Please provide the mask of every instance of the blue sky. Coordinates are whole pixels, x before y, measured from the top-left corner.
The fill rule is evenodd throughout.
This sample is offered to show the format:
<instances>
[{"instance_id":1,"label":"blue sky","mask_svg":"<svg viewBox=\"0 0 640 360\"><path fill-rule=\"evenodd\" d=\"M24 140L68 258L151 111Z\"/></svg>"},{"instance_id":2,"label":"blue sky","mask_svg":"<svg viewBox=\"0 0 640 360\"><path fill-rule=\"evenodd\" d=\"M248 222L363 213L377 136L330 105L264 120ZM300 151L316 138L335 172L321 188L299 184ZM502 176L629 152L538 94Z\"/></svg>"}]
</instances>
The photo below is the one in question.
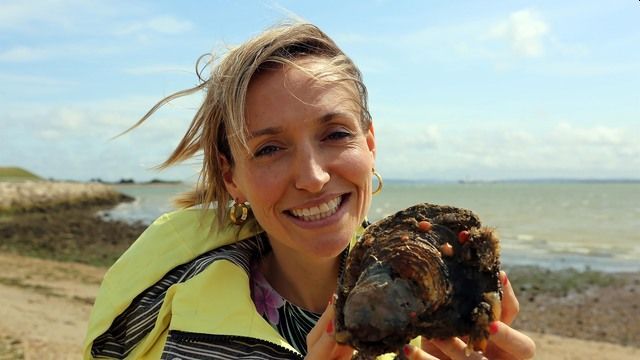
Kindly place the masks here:
<instances>
[{"instance_id":1,"label":"blue sky","mask_svg":"<svg viewBox=\"0 0 640 360\"><path fill-rule=\"evenodd\" d=\"M161 173L151 169L169 154L187 127L202 97L198 94L170 103L140 129L114 140L110 139L133 123L164 95L195 85L194 63L201 54L211 51L220 52L289 17L299 17L317 25L334 38L362 69L369 92L378 145L377 168L385 178L455 180L546 178L640 178L640 1L437 1L86 1L74 0L40 1L0 1L0 166L22 166L44 177L74 180L136 178L194 179L199 166L196 160Z\"/></svg>"}]
</instances>

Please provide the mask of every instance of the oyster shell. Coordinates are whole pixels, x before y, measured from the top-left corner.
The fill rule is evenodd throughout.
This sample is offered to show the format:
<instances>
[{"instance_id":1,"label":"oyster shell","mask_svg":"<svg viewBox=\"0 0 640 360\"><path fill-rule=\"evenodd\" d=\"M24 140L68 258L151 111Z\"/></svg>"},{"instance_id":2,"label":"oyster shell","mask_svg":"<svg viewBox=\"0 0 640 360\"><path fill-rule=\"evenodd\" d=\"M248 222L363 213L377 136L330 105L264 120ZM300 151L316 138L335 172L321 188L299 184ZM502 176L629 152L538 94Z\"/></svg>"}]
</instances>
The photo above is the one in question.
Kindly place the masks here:
<instances>
[{"instance_id":1,"label":"oyster shell","mask_svg":"<svg viewBox=\"0 0 640 360\"><path fill-rule=\"evenodd\" d=\"M404 344L419 335L428 338L445 338L459 336L469 336L469 350L484 350L489 335L488 324L500 318L501 284L499 280L499 247L498 238L491 229L482 227L478 217L468 210L453 207L428 204L417 204L368 226L348 256L345 269L339 283L336 300L336 341L349 344L358 350L357 358L365 359L389 352L399 353Z\"/></svg>"}]
</instances>

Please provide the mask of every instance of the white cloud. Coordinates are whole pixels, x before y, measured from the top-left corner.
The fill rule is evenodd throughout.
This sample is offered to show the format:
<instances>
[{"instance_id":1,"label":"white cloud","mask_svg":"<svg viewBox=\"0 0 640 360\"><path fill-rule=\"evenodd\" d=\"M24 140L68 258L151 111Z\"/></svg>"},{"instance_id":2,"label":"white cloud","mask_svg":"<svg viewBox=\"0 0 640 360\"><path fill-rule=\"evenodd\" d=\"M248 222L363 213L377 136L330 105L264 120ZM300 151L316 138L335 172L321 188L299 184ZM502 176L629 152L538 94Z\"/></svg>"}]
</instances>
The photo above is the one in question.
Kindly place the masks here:
<instances>
[{"instance_id":1,"label":"white cloud","mask_svg":"<svg viewBox=\"0 0 640 360\"><path fill-rule=\"evenodd\" d=\"M33 2L21 1L7 1L0 3L0 28L5 28L17 30L25 27L35 22L46 22L51 23L62 24L67 23L66 16L62 16L62 12L51 11L55 8L44 3L33 4Z\"/></svg>"},{"instance_id":2,"label":"white cloud","mask_svg":"<svg viewBox=\"0 0 640 360\"><path fill-rule=\"evenodd\" d=\"M174 74L178 73L195 74L195 70L193 67L189 67L180 65L170 65L152 65L137 67L131 67L123 69L123 72L127 74L139 76L153 75L164 74Z\"/></svg>"},{"instance_id":3,"label":"white cloud","mask_svg":"<svg viewBox=\"0 0 640 360\"><path fill-rule=\"evenodd\" d=\"M405 139L409 139L405 143L406 145L423 149L437 148L443 140L440 127L437 125L426 125L408 132L407 135L410 135Z\"/></svg>"},{"instance_id":4,"label":"white cloud","mask_svg":"<svg viewBox=\"0 0 640 360\"><path fill-rule=\"evenodd\" d=\"M27 62L36 61L48 58L50 54L47 50L24 46L18 46L2 52L0 52L0 61L7 62Z\"/></svg>"},{"instance_id":5,"label":"white cloud","mask_svg":"<svg viewBox=\"0 0 640 360\"><path fill-rule=\"evenodd\" d=\"M105 142L124 131L138 121L141 116L155 104L161 98L149 97L130 97L124 98L117 98L98 101L48 105L49 104L15 103L0 110L0 119L4 122L18 125L7 128L6 131L18 131L20 134L14 134L15 138L26 137L47 140L57 139L67 141L90 141ZM158 147L165 139L169 143L176 143L180 135L185 132L201 100L199 96L194 95L174 100L160 109L137 130L125 136L129 138L136 138L137 146L146 147Z\"/></svg>"},{"instance_id":6,"label":"white cloud","mask_svg":"<svg viewBox=\"0 0 640 360\"><path fill-rule=\"evenodd\" d=\"M3 139L0 143L0 163L7 163L20 159L21 165L40 172L46 177L86 179L98 176L115 181L123 176L145 179L159 176L186 177L184 170L160 174L149 170L164 160L178 143L179 139L186 130L195 111L192 106L197 96L190 99L182 99L164 107L138 129L123 136L113 139L117 135L135 123L158 99L150 97L125 98L70 104L12 104L0 110L0 118L4 131L0 134ZM20 149L19 156L14 149ZM43 162L43 157L49 161Z\"/></svg>"},{"instance_id":7,"label":"white cloud","mask_svg":"<svg viewBox=\"0 0 640 360\"><path fill-rule=\"evenodd\" d=\"M353 44L371 44L372 41L380 41L380 36L370 36L358 33L349 32L351 33L344 33L338 34L334 37L337 43L342 45Z\"/></svg>"},{"instance_id":8,"label":"white cloud","mask_svg":"<svg viewBox=\"0 0 640 360\"><path fill-rule=\"evenodd\" d=\"M553 50L564 56L573 57L584 58L591 55L591 49L587 45L580 43L567 43L559 39L554 36L549 36L549 42Z\"/></svg>"},{"instance_id":9,"label":"white cloud","mask_svg":"<svg viewBox=\"0 0 640 360\"><path fill-rule=\"evenodd\" d=\"M118 35L134 35L143 36L149 33L170 34L178 34L186 32L194 28L191 22L184 20L180 20L170 16L159 16L146 20L128 24L114 31Z\"/></svg>"},{"instance_id":10,"label":"white cloud","mask_svg":"<svg viewBox=\"0 0 640 360\"><path fill-rule=\"evenodd\" d=\"M378 146L376 167L387 178L424 179L494 179L535 177L636 177L640 164L640 144L635 144L640 132L638 125L616 126L602 125L582 126L575 121L562 121L551 127L527 130L516 122L498 125L489 121L480 121L475 126L446 119L427 123L378 121L375 126ZM19 147L30 153L52 149L59 161L71 156L78 169L78 177L92 178L100 168L96 162L100 156L108 158L113 165L109 168L120 176L128 168L148 168L161 162L171 151L187 128L199 100L196 96L179 100L162 109L137 130L111 141L110 139L130 126L158 99L147 97L119 99L89 103L49 106L19 106L4 113L2 119L19 126L9 127L6 136L9 142L0 146Z\"/></svg>"},{"instance_id":11,"label":"white cloud","mask_svg":"<svg viewBox=\"0 0 640 360\"><path fill-rule=\"evenodd\" d=\"M439 126L433 123L431 130L425 126L376 126L378 145L377 167L383 172L397 178L422 178L449 179L453 178L490 179L552 177L562 178L577 177L637 177L640 173L640 145L635 141L640 135L640 129L629 126L619 127L599 125L593 126L582 126L564 121L546 130L527 131L516 125L496 125L486 121L482 127Z\"/></svg>"},{"instance_id":12,"label":"white cloud","mask_svg":"<svg viewBox=\"0 0 640 360\"><path fill-rule=\"evenodd\" d=\"M432 60L449 64L454 61L479 59L494 62L496 66L505 69L511 68L514 54L518 57L538 57L544 54L547 43L562 53L585 53L584 47L572 46L551 37L550 27L536 10L529 9L516 11L501 19L481 18L469 19L425 27L411 32L391 35L375 34L344 33L337 36L339 43L358 45L364 44L393 50L386 50L396 53L398 58L402 58L417 64L421 64Z\"/></svg>"},{"instance_id":13,"label":"white cloud","mask_svg":"<svg viewBox=\"0 0 640 360\"><path fill-rule=\"evenodd\" d=\"M79 129L84 125L88 117L86 112L79 109L73 108L64 107L62 108L56 109L53 115L53 120L57 122L58 127L62 130L66 130L71 131Z\"/></svg>"},{"instance_id":14,"label":"white cloud","mask_svg":"<svg viewBox=\"0 0 640 360\"><path fill-rule=\"evenodd\" d=\"M47 60L62 58L70 58L74 59L81 58L93 58L115 53L121 50L117 47L109 45L92 43L86 44L75 43L77 44L59 44L36 47L32 46L16 46L0 53L0 62L13 62L17 63L40 62Z\"/></svg>"},{"instance_id":15,"label":"white cloud","mask_svg":"<svg viewBox=\"0 0 640 360\"><path fill-rule=\"evenodd\" d=\"M0 73L0 81L5 87L14 89L18 86L29 86L32 92L33 90L33 86L37 86L58 87L65 86L65 87L77 84L77 82L66 79L62 79L51 77L40 76L20 74L4 73Z\"/></svg>"},{"instance_id":16,"label":"white cloud","mask_svg":"<svg viewBox=\"0 0 640 360\"><path fill-rule=\"evenodd\" d=\"M510 14L508 19L497 24L491 27L490 32L490 36L508 41L511 47L516 54L527 57L534 57L541 56L544 52L544 39L549 32L549 27L539 14L533 10L529 9L525 9Z\"/></svg>"},{"instance_id":17,"label":"white cloud","mask_svg":"<svg viewBox=\"0 0 640 360\"><path fill-rule=\"evenodd\" d=\"M514 129L509 130L505 130L503 134L504 139L505 143L519 146L526 145L530 146L537 144L537 139L531 134L527 132L520 130Z\"/></svg>"},{"instance_id":18,"label":"white cloud","mask_svg":"<svg viewBox=\"0 0 640 360\"><path fill-rule=\"evenodd\" d=\"M40 1L4 0L0 3L0 29L6 29L26 33L33 33L46 29L47 33L52 30L48 27L52 25L58 30L62 29L67 30L73 29L80 23L85 23L89 22L98 29L95 22L113 13L116 9L121 10L122 3L115 6L109 2L105 2L86 0L62 0Z\"/></svg>"},{"instance_id":19,"label":"white cloud","mask_svg":"<svg viewBox=\"0 0 640 360\"><path fill-rule=\"evenodd\" d=\"M615 76L635 74L640 73L640 63L631 61L623 62L627 59L617 59L607 63L594 63L586 61L570 61L556 62L548 64L542 69L538 71L550 76L571 77L596 77Z\"/></svg>"},{"instance_id":20,"label":"white cloud","mask_svg":"<svg viewBox=\"0 0 640 360\"><path fill-rule=\"evenodd\" d=\"M63 138L63 133L57 130L49 129L40 130L37 134L38 137L44 140L58 140L62 138Z\"/></svg>"},{"instance_id":21,"label":"white cloud","mask_svg":"<svg viewBox=\"0 0 640 360\"><path fill-rule=\"evenodd\" d=\"M566 122L560 122L554 129L551 136L559 143L571 144L571 146L589 146L593 145L598 146L612 146L625 145L627 137L623 128L614 128L603 126L597 126L589 128L580 128Z\"/></svg>"}]
</instances>

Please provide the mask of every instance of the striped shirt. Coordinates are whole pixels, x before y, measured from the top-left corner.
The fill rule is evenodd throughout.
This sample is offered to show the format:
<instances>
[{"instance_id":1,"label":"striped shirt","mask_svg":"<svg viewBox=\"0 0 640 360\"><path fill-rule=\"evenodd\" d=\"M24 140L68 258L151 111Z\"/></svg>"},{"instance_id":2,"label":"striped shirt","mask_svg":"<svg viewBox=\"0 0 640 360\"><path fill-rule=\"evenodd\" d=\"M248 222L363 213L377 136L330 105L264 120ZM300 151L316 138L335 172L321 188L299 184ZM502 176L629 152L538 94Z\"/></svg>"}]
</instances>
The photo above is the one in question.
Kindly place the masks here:
<instances>
[{"instance_id":1,"label":"striped shirt","mask_svg":"<svg viewBox=\"0 0 640 360\"><path fill-rule=\"evenodd\" d=\"M259 235L258 236L213 250L203 254L191 261L176 267L170 271L160 280L137 296L125 311L114 320L109 329L93 342L92 353L93 357L112 358L125 358L135 347L153 328L167 291L172 285L184 282L197 275L215 261L224 259L232 262L246 271L252 277L252 297L256 303L255 284L253 266L263 255L271 251L268 241ZM189 333L177 331L169 331L161 359L299 359L306 354L306 335L315 325L321 314L308 311L282 299L282 305L277 308L277 314L264 312L263 316L300 354L270 342L247 337ZM347 257L344 251L342 264Z\"/></svg>"}]
</instances>

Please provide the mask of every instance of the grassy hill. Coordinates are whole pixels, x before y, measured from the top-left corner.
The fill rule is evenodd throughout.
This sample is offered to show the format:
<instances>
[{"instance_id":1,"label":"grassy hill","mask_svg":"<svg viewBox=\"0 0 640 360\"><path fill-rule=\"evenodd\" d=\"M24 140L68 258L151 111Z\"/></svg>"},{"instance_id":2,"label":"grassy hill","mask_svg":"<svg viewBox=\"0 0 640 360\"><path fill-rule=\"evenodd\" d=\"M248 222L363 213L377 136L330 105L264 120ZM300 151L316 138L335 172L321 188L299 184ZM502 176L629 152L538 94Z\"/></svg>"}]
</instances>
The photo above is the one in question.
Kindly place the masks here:
<instances>
[{"instance_id":1,"label":"grassy hill","mask_svg":"<svg viewBox=\"0 0 640 360\"><path fill-rule=\"evenodd\" d=\"M0 167L0 181L13 181L36 180L42 180L40 177L26 170L19 167Z\"/></svg>"}]
</instances>

